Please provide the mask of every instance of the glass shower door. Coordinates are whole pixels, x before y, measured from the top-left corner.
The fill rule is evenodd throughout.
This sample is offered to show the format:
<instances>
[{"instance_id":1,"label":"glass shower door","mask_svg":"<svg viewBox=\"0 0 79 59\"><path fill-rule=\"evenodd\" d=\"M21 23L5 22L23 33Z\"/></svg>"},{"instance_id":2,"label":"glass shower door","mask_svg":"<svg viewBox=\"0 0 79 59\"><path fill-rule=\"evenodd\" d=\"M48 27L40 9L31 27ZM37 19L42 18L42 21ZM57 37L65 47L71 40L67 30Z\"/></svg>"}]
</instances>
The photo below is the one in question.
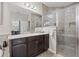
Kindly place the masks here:
<instances>
[{"instance_id":1,"label":"glass shower door","mask_svg":"<svg viewBox=\"0 0 79 59\"><path fill-rule=\"evenodd\" d=\"M64 47L65 41L64 40L64 36L61 35L64 34L64 17L63 19L64 15L64 10L62 9L59 10L57 10L57 17L58 15L57 22L57 26L56 31L57 29L56 33L57 31L57 43L56 47L57 45L56 51L57 55L63 56L64 51Z\"/></svg>"},{"instance_id":2,"label":"glass shower door","mask_svg":"<svg viewBox=\"0 0 79 59\"><path fill-rule=\"evenodd\" d=\"M77 5L76 8L76 28L77 40L77 52L76 50L77 53L77 57L79 57L79 5Z\"/></svg>"},{"instance_id":3,"label":"glass shower door","mask_svg":"<svg viewBox=\"0 0 79 59\"><path fill-rule=\"evenodd\" d=\"M76 10L75 6L76 5L72 6L71 6L66 9L65 10L65 19L64 26L65 24L64 29L64 36L63 34L65 43L64 50L64 55L70 57L75 57L76 55L77 44L76 31L76 20L75 17L76 17L75 13L76 15L75 10L76 12L75 8Z\"/></svg>"},{"instance_id":4,"label":"glass shower door","mask_svg":"<svg viewBox=\"0 0 79 59\"><path fill-rule=\"evenodd\" d=\"M61 30L58 30L58 33L59 35L56 36L58 37L57 40L58 45L57 43L57 49L58 49L57 52L59 54L65 57L76 57L77 55L76 50L77 52L77 43L76 30L76 25L75 12L75 6L71 6L64 9L64 17L60 22L60 24L59 22L60 25L63 20L62 27L63 25L62 30L60 27L57 28L59 29L60 28ZM59 47L60 48L58 48L58 47Z\"/></svg>"}]
</instances>

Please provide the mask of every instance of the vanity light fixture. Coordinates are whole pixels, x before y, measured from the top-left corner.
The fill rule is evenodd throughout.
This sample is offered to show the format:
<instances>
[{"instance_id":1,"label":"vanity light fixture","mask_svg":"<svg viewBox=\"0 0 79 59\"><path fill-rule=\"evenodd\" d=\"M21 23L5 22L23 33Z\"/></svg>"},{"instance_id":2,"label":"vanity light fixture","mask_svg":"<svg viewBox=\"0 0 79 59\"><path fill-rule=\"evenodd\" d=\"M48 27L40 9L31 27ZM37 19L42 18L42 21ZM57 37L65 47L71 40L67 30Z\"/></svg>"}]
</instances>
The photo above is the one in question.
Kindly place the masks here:
<instances>
[{"instance_id":1,"label":"vanity light fixture","mask_svg":"<svg viewBox=\"0 0 79 59\"><path fill-rule=\"evenodd\" d=\"M30 4L28 3L24 3L25 6L30 7Z\"/></svg>"},{"instance_id":2,"label":"vanity light fixture","mask_svg":"<svg viewBox=\"0 0 79 59\"><path fill-rule=\"evenodd\" d=\"M36 10L37 9L36 6L32 5L31 5L28 3L24 3L25 6L32 9Z\"/></svg>"},{"instance_id":3,"label":"vanity light fixture","mask_svg":"<svg viewBox=\"0 0 79 59\"><path fill-rule=\"evenodd\" d=\"M28 3L25 5L28 7L30 7L30 4Z\"/></svg>"},{"instance_id":4,"label":"vanity light fixture","mask_svg":"<svg viewBox=\"0 0 79 59\"><path fill-rule=\"evenodd\" d=\"M34 9L34 6L32 5L29 7L32 9Z\"/></svg>"}]
</instances>

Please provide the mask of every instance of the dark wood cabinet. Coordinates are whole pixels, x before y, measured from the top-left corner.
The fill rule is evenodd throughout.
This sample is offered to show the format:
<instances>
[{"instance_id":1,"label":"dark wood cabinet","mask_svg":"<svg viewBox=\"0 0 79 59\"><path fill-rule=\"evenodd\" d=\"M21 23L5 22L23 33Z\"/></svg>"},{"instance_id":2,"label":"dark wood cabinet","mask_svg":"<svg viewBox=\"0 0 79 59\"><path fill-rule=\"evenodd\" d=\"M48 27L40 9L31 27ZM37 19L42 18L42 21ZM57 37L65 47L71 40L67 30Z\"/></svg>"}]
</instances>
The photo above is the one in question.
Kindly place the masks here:
<instances>
[{"instance_id":1,"label":"dark wood cabinet","mask_svg":"<svg viewBox=\"0 0 79 59\"><path fill-rule=\"evenodd\" d=\"M49 35L47 34L45 35L41 35L28 37L26 38L14 39L10 40L10 56L13 57L32 57L36 56L45 51L49 48Z\"/></svg>"},{"instance_id":2,"label":"dark wood cabinet","mask_svg":"<svg viewBox=\"0 0 79 59\"><path fill-rule=\"evenodd\" d=\"M10 50L10 56L13 57L27 57L27 38L19 38L17 39L13 39L9 41L10 43L10 48L9 46Z\"/></svg>"},{"instance_id":3,"label":"dark wood cabinet","mask_svg":"<svg viewBox=\"0 0 79 59\"><path fill-rule=\"evenodd\" d=\"M38 41L38 54L42 53L43 52L44 42L43 36L40 36L40 39Z\"/></svg>"}]
</instances>

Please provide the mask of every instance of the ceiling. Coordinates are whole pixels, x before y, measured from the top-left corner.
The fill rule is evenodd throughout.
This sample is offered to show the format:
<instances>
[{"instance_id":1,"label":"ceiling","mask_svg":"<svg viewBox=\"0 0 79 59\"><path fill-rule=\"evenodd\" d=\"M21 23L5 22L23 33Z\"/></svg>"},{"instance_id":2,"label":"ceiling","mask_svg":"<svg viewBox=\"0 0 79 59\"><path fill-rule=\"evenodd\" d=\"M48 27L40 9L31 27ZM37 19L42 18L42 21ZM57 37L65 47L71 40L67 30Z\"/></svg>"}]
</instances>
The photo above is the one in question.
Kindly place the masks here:
<instances>
[{"instance_id":1,"label":"ceiling","mask_svg":"<svg viewBox=\"0 0 79 59\"><path fill-rule=\"evenodd\" d=\"M48 7L65 7L74 3L75 2L43 2L43 4L44 4Z\"/></svg>"}]
</instances>

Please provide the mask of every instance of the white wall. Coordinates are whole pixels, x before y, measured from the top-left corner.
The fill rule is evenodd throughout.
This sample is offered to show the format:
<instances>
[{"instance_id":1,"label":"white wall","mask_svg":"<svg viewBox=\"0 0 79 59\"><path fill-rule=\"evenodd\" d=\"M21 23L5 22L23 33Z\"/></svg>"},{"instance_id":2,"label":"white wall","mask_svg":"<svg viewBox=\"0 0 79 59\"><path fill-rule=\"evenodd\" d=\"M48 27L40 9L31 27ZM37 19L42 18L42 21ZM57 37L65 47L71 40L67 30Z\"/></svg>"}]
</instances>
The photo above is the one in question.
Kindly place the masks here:
<instances>
[{"instance_id":1,"label":"white wall","mask_svg":"<svg viewBox=\"0 0 79 59\"><path fill-rule=\"evenodd\" d=\"M9 4L5 3L3 5L3 23L4 24L0 25L0 45L4 44L3 43L3 41L7 41L8 43L8 34L10 34L10 28L9 15L10 17L9 12L8 5ZM5 50L4 56L9 56L9 47L6 47Z\"/></svg>"},{"instance_id":2,"label":"white wall","mask_svg":"<svg viewBox=\"0 0 79 59\"><path fill-rule=\"evenodd\" d=\"M47 14L48 10L49 9L46 5L42 4L42 11L43 15Z\"/></svg>"},{"instance_id":3,"label":"white wall","mask_svg":"<svg viewBox=\"0 0 79 59\"><path fill-rule=\"evenodd\" d=\"M8 5L9 4L5 3L3 5L3 23L4 24L0 25L0 34L10 34L9 30L10 31L9 23L10 25L9 20L9 12Z\"/></svg>"}]
</instances>

